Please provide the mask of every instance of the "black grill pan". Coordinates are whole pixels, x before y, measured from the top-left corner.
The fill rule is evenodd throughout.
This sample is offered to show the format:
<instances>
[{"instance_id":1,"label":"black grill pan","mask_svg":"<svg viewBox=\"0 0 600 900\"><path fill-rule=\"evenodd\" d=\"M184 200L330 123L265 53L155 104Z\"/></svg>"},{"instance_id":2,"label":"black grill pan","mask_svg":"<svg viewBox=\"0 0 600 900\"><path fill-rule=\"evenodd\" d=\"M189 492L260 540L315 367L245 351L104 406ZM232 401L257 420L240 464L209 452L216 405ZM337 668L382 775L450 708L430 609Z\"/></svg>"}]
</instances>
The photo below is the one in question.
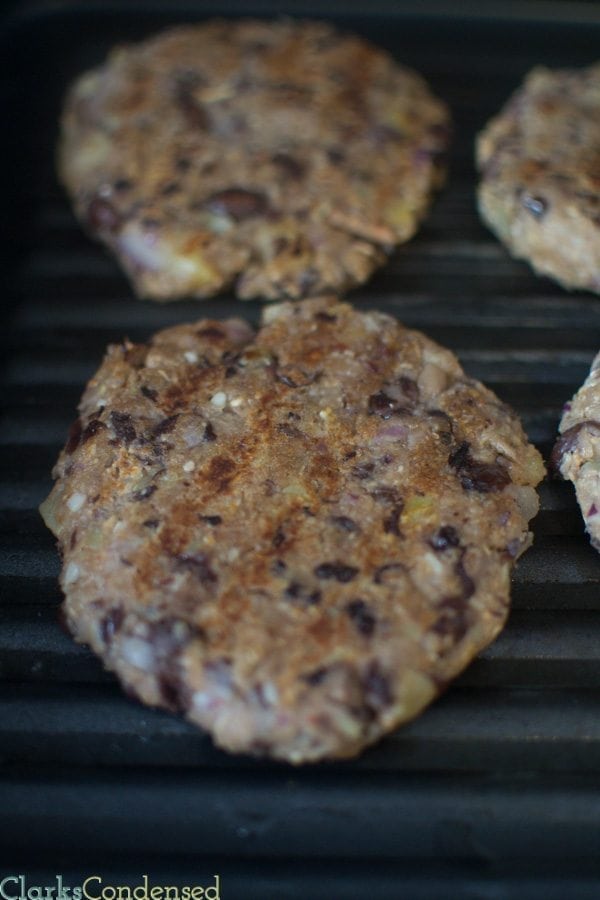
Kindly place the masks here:
<instances>
[{"instance_id":1,"label":"black grill pan","mask_svg":"<svg viewBox=\"0 0 600 900\"><path fill-rule=\"evenodd\" d=\"M113 43L142 37L169 24L221 14L322 16L371 38L423 73L453 110L456 128L449 180L421 231L373 280L350 296L358 308L387 310L455 351L466 368L517 409L531 438L548 457L562 406L583 379L600 342L600 299L580 293L569 294L510 257L478 220L474 202L473 137L534 64L587 65L595 60L600 44L600 9L595 3L529 2L500 4L255 2L240 3L74 2L18 5L0 26L4 134L3 301L0 465L0 878L24 872L30 884L52 885L57 872L72 886L97 873L108 883L135 886L146 872L154 884L206 885L219 872L222 897L289 900L353 898L583 898L600 896L600 559L588 544L570 484L544 482L533 547L519 563L513 580L513 612L505 632L424 715L354 761L297 769L222 754L204 735L177 718L130 701L93 656L65 635L57 623L59 560L36 509L51 487L50 473L85 382L97 367L107 342L144 339L155 329L201 316L244 315L257 322L261 307L227 298L162 306L136 302L113 260L82 234L54 177L53 159L61 97L72 76L101 60Z\"/></svg>"}]
</instances>

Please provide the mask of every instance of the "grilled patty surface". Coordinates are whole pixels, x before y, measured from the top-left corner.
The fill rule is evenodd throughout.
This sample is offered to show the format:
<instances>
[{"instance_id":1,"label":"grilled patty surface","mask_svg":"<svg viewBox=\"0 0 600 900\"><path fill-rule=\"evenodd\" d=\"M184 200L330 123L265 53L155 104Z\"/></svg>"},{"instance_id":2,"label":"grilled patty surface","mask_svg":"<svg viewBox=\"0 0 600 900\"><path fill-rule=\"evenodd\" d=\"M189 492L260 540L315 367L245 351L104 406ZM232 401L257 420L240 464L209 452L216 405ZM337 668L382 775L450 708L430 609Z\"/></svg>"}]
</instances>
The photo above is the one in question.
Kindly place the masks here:
<instances>
[{"instance_id":1,"label":"grilled patty surface","mask_svg":"<svg viewBox=\"0 0 600 900\"><path fill-rule=\"evenodd\" d=\"M386 52L357 37L344 34L321 22L216 21L169 30L141 43L117 48L103 65L81 76L70 89L64 108L58 158L59 174L85 227L114 251L139 295L162 301L184 296L204 298L231 287L241 298L294 299L330 290L341 291L365 281L397 245L411 238L428 207L431 190L442 181L442 158L449 139L449 113L418 74L397 64Z\"/></svg>"}]
</instances>

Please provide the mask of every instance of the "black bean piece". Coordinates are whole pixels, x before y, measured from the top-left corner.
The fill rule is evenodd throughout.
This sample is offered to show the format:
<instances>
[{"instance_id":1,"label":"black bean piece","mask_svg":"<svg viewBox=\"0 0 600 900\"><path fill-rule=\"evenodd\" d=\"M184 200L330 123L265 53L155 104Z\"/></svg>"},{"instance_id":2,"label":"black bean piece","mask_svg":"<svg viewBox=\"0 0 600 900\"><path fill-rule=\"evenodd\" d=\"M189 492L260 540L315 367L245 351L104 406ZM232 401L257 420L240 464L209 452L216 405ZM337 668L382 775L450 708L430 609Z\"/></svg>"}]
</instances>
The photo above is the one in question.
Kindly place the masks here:
<instances>
[{"instance_id":1,"label":"black bean piece","mask_svg":"<svg viewBox=\"0 0 600 900\"><path fill-rule=\"evenodd\" d=\"M356 478L362 480L368 479L371 475L375 467L375 463L362 463L354 466L351 471L351 475Z\"/></svg>"},{"instance_id":2,"label":"black bean piece","mask_svg":"<svg viewBox=\"0 0 600 900\"><path fill-rule=\"evenodd\" d=\"M318 578L326 580L334 579L342 583L347 583L353 580L359 572L358 568L336 561L332 562L326 562L319 565L314 568L314 573Z\"/></svg>"},{"instance_id":3,"label":"black bean piece","mask_svg":"<svg viewBox=\"0 0 600 900\"><path fill-rule=\"evenodd\" d=\"M333 147L327 149L327 156L329 161L332 165L337 166L344 162L346 158L346 155L344 151L338 148Z\"/></svg>"},{"instance_id":4,"label":"black bean piece","mask_svg":"<svg viewBox=\"0 0 600 900\"><path fill-rule=\"evenodd\" d=\"M459 546L460 542L459 536L455 528L451 526L442 526L432 537L429 541L432 548L438 552L442 552L449 548L451 548Z\"/></svg>"},{"instance_id":5,"label":"black bean piece","mask_svg":"<svg viewBox=\"0 0 600 900\"><path fill-rule=\"evenodd\" d=\"M289 387L294 388L302 387L313 383L319 379L322 371L308 372L296 365L291 364L289 365L272 369L275 379ZM277 365L277 360L274 360L274 364Z\"/></svg>"},{"instance_id":6,"label":"black bean piece","mask_svg":"<svg viewBox=\"0 0 600 900\"><path fill-rule=\"evenodd\" d=\"M220 215L225 215L237 222L243 221L250 218L264 214L268 207L268 201L264 194L239 188L230 188L217 193L208 198L205 203L209 210Z\"/></svg>"},{"instance_id":7,"label":"black bean piece","mask_svg":"<svg viewBox=\"0 0 600 900\"><path fill-rule=\"evenodd\" d=\"M393 506L403 505L403 500L401 494L396 488L387 486L376 487L376 488L370 492L370 496L377 501L386 504L395 505Z\"/></svg>"},{"instance_id":8,"label":"black bean piece","mask_svg":"<svg viewBox=\"0 0 600 900\"><path fill-rule=\"evenodd\" d=\"M96 232L103 233L114 233L121 229L123 222L123 218L116 208L106 199L96 195L89 203L86 214L86 223L90 229Z\"/></svg>"},{"instance_id":9,"label":"black bean piece","mask_svg":"<svg viewBox=\"0 0 600 900\"><path fill-rule=\"evenodd\" d=\"M372 415L375 414L386 420L393 416L412 415L413 400L409 397L405 397L401 400L390 397L385 391L382 390L369 397L367 408L368 413Z\"/></svg>"},{"instance_id":10,"label":"black bean piece","mask_svg":"<svg viewBox=\"0 0 600 900\"><path fill-rule=\"evenodd\" d=\"M473 490L482 493L494 493L502 490L512 482L505 466L498 463L473 463L468 470L461 472L460 477L462 487L466 490Z\"/></svg>"},{"instance_id":11,"label":"black bean piece","mask_svg":"<svg viewBox=\"0 0 600 900\"><path fill-rule=\"evenodd\" d=\"M398 489L392 486L384 485L379 485L369 491L369 495L376 501L384 505L394 505L398 503L402 503L402 497Z\"/></svg>"},{"instance_id":12,"label":"black bean piece","mask_svg":"<svg viewBox=\"0 0 600 900\"><path fill-rule=\"evenodd\" d=\"M400 520L403 509L403 505L398 505L393 510L388 517L385 518L383 524L383 529L385 533L389 533L399 537L404 537L400 528Z\"/></svg>"},{"instance_id":13,"label":"black bean piece","mask_svg":"<svg viewBox=\"0 0 600 900\"><path fill-rule=\"evenodd\" d=\"M160 523L160 520L155 518L156 519L148 519L143 522L143 526L149 528L153 529L157 528Z\"/></svg>"},{"instance_id":14,"label":"black bean piece","mask_svg":"<svg viewBox=\"0 0 600 900\"><path fill-rule=\"evenodd\" d=\"M349 517L345 516L332 516L332 522L345 531L351 533L357 533L361 531L360 527L354 520Z\"/></svg>"},{"instance_id":15,"label":"black bean piece","mask_svg":"<svg viewBox=\"0 0 600 900\"><path fill-rule=\"evenodd\" d=\"M329 671L328 667L320 667L301 676L301 680L312 686L319 686L325 679Z\"/></svg>"},{"instance_id":16,"label":"black bean piece","mask_svg":"<svg viewBox=\"0 0 600 900\"><path fill-rule=\"evenodd\" d=\"M297 582L291 582L286 589L285 596L292 599L297 599L300 595L302 590L302 586Z\"/></svg>"},{"instance_id":17,"label":"black bean piece","mask_svg":"<svg viewBox=\"0 0 600 900\"><path fill-rule=\"evenodd\" d=\"M416 159L424 161L430 160L434 165L438 165L446 163L448 156L448 151L434 148L419 148L416 152Z\"/></svg>"},{"instance_id":18,"label":"black bean piece","mask_svg":"<svg viewBox=\"0 0 600 900\"><path fill-rule=\"evenodd\" d=\"M515 538L509 541L505 549L507 556L511 559L515 559L519 554L522 544L521 540L519 538Z\"/></svg>"},{"instance_id":19,"label":"black bean piece","mask_svg":"<svg viewBox=\"0 0 600 900\"><path fill-rule=\"evenodd\" d=\"M187 697L188 692L181 677L180 662L181 651L189 641L192 635L190 628L183 621L172 618L167 618L156 622L148 623L148 639L152 646L154 653L157 680L163 705L173 711L182 711L189 706L191 698ZM200 628L193 632L198 636L204 636Z\"/></svg>"},{"instance_id":20,"label":"black bean piece","mask_svg":"<svg viewBox=\"0 0 600 900\"><path fill-rule=\"evenodd\" d=\"M373 575L373 580L375 584L383 584L386 573L396 571L406 573L406 566L401 563L388 563L376 568Z\"/></svg>"},{"instance_id":21,"label":"black bean piece","mask_svg":"<svg viewBox=\"0 0 600 900\"><path fill-rule=\"evenodd\" d=\"M389 142L396 142L404 140L405 136L404 132L392 126L380 123L370 127L368 135L374 142L377 146Z\"/></svg>"},{"instance_id":22,"label":"black bean piece","mask_svg":"<svg viewBox=\"0 0 600 900\"><path fill-rule=\"evenodd\" d=\"M532 218L539 220L543 218L547 212L548 208L548 202L543 198L539 196L535 196L525 193L521 199L522 206L534 217Z\"/></svg>"},{"instance_id":23,"label":"black bean piece","mask_svg":"<svg viewBox=\"0 0 600 900\"><path fill-rule=\"evenodd\" d=\"M461 640L467 632L469 625L469 612L462 597L449 597L444 599L439 603L437 608L439 613L438 617L432 628L433 632L443 637L450 636L454 644Z\"/></svg>"},{"instance_id":24,"label":"black bean piece","mask_svg":"<svg viewBox=\"0 0 600 900\"><path fill-rule=\"evenodd\" d=\"M293 388L297 388L298 384L289 376L284 373L279 372L275 372L275 379L280 382L289 387Z\"/></svg>"},{"instance_id":25,"label":"black bean piece","mask_svg":"<svg viewBox=\"0 0 600 900\"><path fill-rule=\"evenodd\" d=\"M320 321L328 323L332 323L337 321L337 316L323 311L320 311L315 314L314 318Z\"/></svg>"},{"instance_id":26,"label":"black bean piece","mask_svg":"<svg viewBox=\"0 0 600 900\"><path fill-rule=\"evenodd\" d=\"M295 180L302 178L305 172L305 165L289 154L284 152L277 152L272 158L272 162L277 166L286 177Z\"/></svg>"},{"instance_id":27,"label":"black bean piece","mask_svg":"<svg viewBox=\"0 0 600 900\"><path fill-rule=\"evenodd\" d=\"M383 672L378 662L374 660L368 666L364 676L363 684L367 706L374 711L380 710L390 705L393 700L393 694L388 676Z\"/></svg>"},{"instance_id":28,"label":"black bean piece","mask_svg":"<svg viewBox=\"0 0 600 900\"><path fill-rule=\"evenodd\" d=\"M264 686L260 683L255 683L252 688L252 693L255 698L260 706L264 709L269 708L270 705L265 694Z\"/></svg>"},{"instance_id":29,"label":"black bean piece","mask_svg":"<svg viewBox=\"0 0 600 900\"><path fill-rule=\"evenodd\" d=\"M150 388L143 384L140 388L141 394L155 403L158 398L158 392L154 389Z\"/></svg>"},{"instance_id":30,"label":"black bean piece","mask_svg":"<svg viewBox=\"0 0 600 900\"><path fill-rule=\"evenodd\" d=\"M401 376L398 381L398 383L407 399L416 404L419 399L419 389L417 383L412 379L407 376Z\"/></svg>"},{"instance_id":31,"label":"black bean piece","mask_svg":"<svg viewBox=\"0 0 600 900\"><path fill-rule=\"evenodd\" d=\"M470 444L468 442L464 441L449 455L448 460L449 465L454 469L459 470L468 466L470 458L469 453Z\"/></svg>"},{"instance_id":32,"label":"black bean piece","mask_svg":"<svg viewBox=\"0 0 600 900\"><path fill-rule=\"evenodd\" d=\"M277 430L288 437L293 438L300 438L304 436L302 431L295 426L288 423L282 423L277 425Z\"/></svg>"},{"instance_id":33,"label":"black bean piece","mask_svg":"<svg viewBox=\"0 0 600 900\"><path fill-rule=\"evenodd\" d=\"M366 602L359 598L349 602L346 606L346 610L349 616L359 633L367 637L373 636L376 625L376 618Z\"/></svg>"},{"instance_id":34,"label":"black bean piece","mask_svg":"<svg viewBox=\"0 0 600 900\"><path fill-rule=\"evenodd\" d=\"M70 455L76 450L80 443L83 431L82 423L80 418L77 418L70 427L67 440L65 447L65 452Z\"/></svg>"},{"instance_id":35,"label":"black bean piece","mask_svg":"<svg viewBox=\"0 0 600 900\"><path fill-rule=\"evenodd\" d=\"M171 196L181 190L181 185L177 182L170 182L163 187L161 191L161 196Z\"/></svg>"},{"instance_id":36,"label":"black bean piece","mask_svg":"<svg viewBox=\"0 0 600 900\"><path fill-rule=\"evenodd\" d=\"M272 540L272 545L277 548L281 546L284 542L286 538L283 530L281 526L278 526Z\"/></svg>"},{"instance_id":37,"label":"black bean piece","mask_svg":"<svg viewBox=\"0 0 600 900\"><path fill-rule=\"evenodd\" d=\"M164 419L153 427L151 433L152 437L157 437L172 432L179 417L178 413Z\"/></svg>"},{"instance_id":38,"label":"black bean piece","mask_svg":"<svg viewBox=\"0 0 600 900\"><path fill-rule=\"evenodd\" d=\"M110 412L110 422L116 437L121 443L130 444L135 440L137 436L131 415L117 411Z\"/></svg>"},{"instance_id":39,"label":"black bean piece","mask_svg":"<svg viewBox=\"0 0 600 900\"><path fill-rule=\"evenodd\" d=\"M460 446L449 455L448 461L450 466L455 469L464 490L473 490L482 493L489 493L501 491L512 482L506 467L499 463L484 463L475 461L470 454L470 446L468 442L462 442Z\"/></svg>"},{"instance_id":40,"label":"black bean piece","mask_svg":"<svg viewBox=\"0 0 600 900\"><path fill-rule=\"evenodd\" d=\"M124 619L124 613L121 607L113 607L101 621L100 629L103 642L108 645L113 639L121 627Z\"/></svg>"},{"instance_id":41,"label":"black bean piece","mask_svg":"<svg viewBox=\"0 0 600 900\"><path fill-rule=\"evenodd\" d=\"M467 600L475 593L476 587L475 583L471 577L469 576L464 567L464 550L463 553L455 566L455 571L461 582L462 589L461 600Z\"/></svg>"},{"instance_id":42,"label":"black bean piece","mask_svg":"<svg viewBox=\"0 0 600 900\"><path fill-rule=\"evenodd\" d=\"M212 526L218 525L222 523L222 517L218 515L200 515L199 517L200 521L202 521Z\"/></svg>"},{"instance_id":43,"label":"black bean piece","mask_svg":"<svg viewBox=\"0 0 600 900\"><path fill-rule=\"evenodd\" d=\"M100 419L92 419L86 426L83 431L81 437L81 444L85 443L101 431L107 427Z\"/></svg>"},{"instance_id":44,"label":"black bean piece","mask_svg":"<svg viewBox=\"0 0 600 900\"><path fill-rule=\"evenodd\" d=\"M211 567L207 555L201 552L188 554L184 552L176 556L176 561L181 568L191 571L196 575L201 582L205 584L216 583L218 579Z\"/></svg>"},{"instance_id":45,"label":"black bean piece","mask_svg":"<svg viewBox=\"0 0 600 900\"><path fill-rule=\"evenodd\" d=\"M308 587L296 581L292 581L286 589L285 594L286 599L299 603L305 606L311 606L319 603L322 597L321 593L318 589L312 590Z\"/></svg>"},{"instance_id":46,"label":"black bean piece","mask_svg":"<svg viewBox=\"0 0 600 900\"><path fill-rule=\"evenodd\" d=\"M210 421L206 423L203 438L205 442L213 442L217 440L217 436L213 426Z\"/></svg>"},{"instance_id":47,"label":"black bean piece","mask_svg":"<svg viewBox=\"0 0 600 900\"><path fill-rule=\"evenodd\" d=\"M210 128L210 119L204 107L193 95L193 89L195 85L193 81L182 80L177 85L175 91L175 100L188 125L197 130L206 131Z\"/></svg>"},{"instance_id":48,"label":"black bean piece","mask_svg":"<svg viewBox=\"0 0 600 900\"><path fill-rule=\"evenodd\" d=\"M273 253L275 257L282 254L288 250L290 246L290 239L283 237L277 237L273 244Z\"/></svg>"},{"instance_id":49,"label":"black bean piece","mask_svg":"<svg viewBox=\"0 0 600 900\"><path fill-rule=\"evenodd\" d=\"M181 691L183 683L178 673L174 672L160 672L157 677L157 682L160 694L162 705L167 709L174 712L182 712L186 709L186 705L181 698Z\"/></svg>"},{"instance_id":50,"label":"black bean piece","mask_svg":"<svg viewBox=\"0 0 600 900\"><path fill-rule=\"evenodd\" d=\"M368 400L368 405L367 409L369 414L377 414L386 419L391 417L394 405L394 401L384 391L380 391L375 394L371 395Z\"/></svg>"},{"instance_id":51,"label":"black bean piece","mask_svg":"<svg viewBox=\"0 0 600 900\"><path fill-rule=\"evenodd\" d=\"M560 474L560 468L564 455L575 449L579 435L582 430L586 430L596 435L600 434L600 422L592 420L585 420L564 431L557 440L552 450L549 462L551 470L556 474Z\"/></svg>"},{"instance_id":52,"label":"black bean piece","mask_svg":"<svg viewBox=\"0 0 600 900\"><path fill-rule=\"evenodd\" d=\"M320 279L320 275L318 270L311 266L303 270L298 277L298 287L302 295L306 296L313 290Z\"/></svg>"},{"instance_id":53,"label":"black bean piece","mask_svg":"<svg viewBox=\"0 0 600 900\"><path fill-rule=\"evenodd\" d=\"M275 575L281 575L287 570L287 566L284 561L280 559L273 560L271 567L271 572Z\"/></svg>"},{"instance_id":54,"label":"black bean piece","mask_svg":"<svg viewBox=\"0 0 600 900\"><path fill-rule=\"evenodd\" d=\"M450 416L444 410L433 408L426 411L428 416L445 420L452 428L452 420Z\"/></svg>"},{"instance_id":55,"label":"black bean piece","mask_svg":"<svg viewBox=\"0 0 600 900\"><path fill-rule=\"evenodd\" d=\"M134 370L140 370L144 368L149 347L147 344L130 344L126 341L122 346L122 350L126 361Z\"/></svg>"},{"instance_id":56,"label":"black bean piece","mask_svg":"<svg viewBox=\"0 0 600 900\"><path fill-rule=\"evenodd\" d=\"M434 429L442 443L448 446L452 444L453 440L453 422L449 415L443 411L438 409L430 409L425 412L431 420L430 426Z\"/></svg>"},{"instance_id":57,"label":"black bean piece","mask_svg":"<svg viewBox=\"0 0 600 900\"><path fill-rule=\"evenodd\" d=\"M133 186L133 182L129 179L125 178L118 178L113 184L113 189L118 192L122 192L130 190Z\"/></svg>"},{"instance_id":58,"label":"black bean piece","mask_svg":"<svg viewBox=\"0 0 600 900\"><path fill-rule=\"evenodd\" d=\"M154 494L157 489L157 486L151 484L137 491L132 494L132 500L137 502L146 500Z\"/></svg>"}]
</instances>

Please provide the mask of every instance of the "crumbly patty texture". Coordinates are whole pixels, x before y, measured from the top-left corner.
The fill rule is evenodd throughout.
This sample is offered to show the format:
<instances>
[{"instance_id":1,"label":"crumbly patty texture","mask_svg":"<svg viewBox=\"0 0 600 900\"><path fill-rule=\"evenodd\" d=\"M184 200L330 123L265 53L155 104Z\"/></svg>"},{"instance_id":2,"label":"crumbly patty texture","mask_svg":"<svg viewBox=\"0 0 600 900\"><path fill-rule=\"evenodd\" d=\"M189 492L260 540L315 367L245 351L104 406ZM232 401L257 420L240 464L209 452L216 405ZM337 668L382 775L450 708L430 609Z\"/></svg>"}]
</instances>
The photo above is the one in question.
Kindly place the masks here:
<instances>
[{"instance_id":1,"label":"crumbly patty texture","mask_svg":"<svg viewBox=\"0 0 600 900\"><path fill-rule=\"evenodd\" d=\"M225 748L300 762L352 754L419 712L500 630L507 614L512 563L529 544L528 522L538 508L535 486L545 472L538 452L529 444L515 415L481 384L466 376L452 354L380 312L360 313L330 297L270 306L256 335L242 320L204 321L162 330L146 345L113 345L85 392L77 419L55 469L56 485L41 511L60 542L67 622L78 640L89 643L132 693L148 703L182 711Z\"/></svg>"},{"instance_id":2,"label":"crumbly patty texture","mask_svg":"<svg viewBox=\"0 0 600 900\"><path fill-rule=\"evenodd\" d=\"M432 188L442 182L442 157L450 137L447 107L432 96L421 76L396 64L388 54L357 37L344 35L323 22L218 21L176 28L144 42L116 49L104 65L78 78L66 99L58 158L59 174L85 227L113 250L140 296L162 301L184 296L203 298L232 287L240 298L294 299L330 290L342 291L365 281L397 245L411 238L425 213Z\"/></svg>"},{"instance_id":3,"label":"crumbly patty texture","mask_svg":"<svg viewBox=\"0 0 600 900\"><path fill-rule=\"evenodd\" d=\"M565 404L559 428L560 435L553 449L552 462L554 470L573 483L586 528L593 546L600 552L600 352L592 363L590 372L585 382L569 403Z\"/></svg>"},{"instance_id":4,"label":"crumbly patty texture","mask_svg":"<svg viewBox=\"0 0 600 900\"><path fill-rule=\"evenodd\" d=\"M515 257L527 259L539 274L548 275L567 287L600 292L600 63L582 70L554 70L535 68L498 116L489 123L478 139L477 152L481 178L479 189L479 206L482 217Z\"/></svg>"}]
</instances>

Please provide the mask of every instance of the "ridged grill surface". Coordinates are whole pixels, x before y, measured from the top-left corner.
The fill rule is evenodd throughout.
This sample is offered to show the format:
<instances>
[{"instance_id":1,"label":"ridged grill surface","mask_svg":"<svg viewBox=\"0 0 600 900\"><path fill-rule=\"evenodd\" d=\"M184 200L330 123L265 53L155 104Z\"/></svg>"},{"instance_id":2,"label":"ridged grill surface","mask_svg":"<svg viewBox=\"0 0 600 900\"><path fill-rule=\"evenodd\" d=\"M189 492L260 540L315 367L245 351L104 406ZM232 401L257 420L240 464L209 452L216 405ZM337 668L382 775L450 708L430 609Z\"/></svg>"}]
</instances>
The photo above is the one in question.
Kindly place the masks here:
<instances>
[{"instance_id":1,"label":"ridged grill surface","mask_svg":"<svg viewBox=\"0 0 600 900\"><path fill-rule=\"evenodd\" d=\"M590 898L596 894L600 843L600 558L589 546L570 484L546 481L541 487L541 511L534 524L535 545L518 564L513 581L513 612L505 632L424 715L353 762L295 770L220 753L206 736L172 715L146 709L128 698L88 650L75 644L59 627L58 555L36 509L51 487L50 473L85 383L99 363L107 342L144 339L157 328L203 316L243 315L257 323L261 305L226 299L159 306L136 301L112 259L81 233L53 176L53 151L61 94L72 75L100 59L113 43L186 18L186 8L138 7L144 14L86 3L26 16L3 32L7 74L2 91L13 123L5 147L10 175L7 238L13 263L5 274L0 446L0 780L0 860L38 873L90 874L88 860L130 881L149 870L157 883L196 883L220 870L223 897L487 897L492 880L501 896ZM474 202L473 137L533 64L584 65L593 61L600 35L600 16L568 24L543 17L545 4L531 4L529 17L501 20L431 16L365 4L364 12L337 20L392 49L398 59L418 68L453 109L456 131L449 178L421 232L368 284L349 296L360 309L383 309L455 351L466 369L516 408L530 437L548 458L563 405L582 381L600 342L600 299L568 293L510 257L478 220ZM320 11L306 3L301 12L312 16ZM224 11L201 3L201 13Z\"/></svg>"}]
</instances>

